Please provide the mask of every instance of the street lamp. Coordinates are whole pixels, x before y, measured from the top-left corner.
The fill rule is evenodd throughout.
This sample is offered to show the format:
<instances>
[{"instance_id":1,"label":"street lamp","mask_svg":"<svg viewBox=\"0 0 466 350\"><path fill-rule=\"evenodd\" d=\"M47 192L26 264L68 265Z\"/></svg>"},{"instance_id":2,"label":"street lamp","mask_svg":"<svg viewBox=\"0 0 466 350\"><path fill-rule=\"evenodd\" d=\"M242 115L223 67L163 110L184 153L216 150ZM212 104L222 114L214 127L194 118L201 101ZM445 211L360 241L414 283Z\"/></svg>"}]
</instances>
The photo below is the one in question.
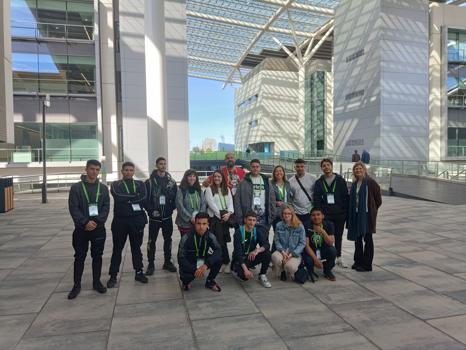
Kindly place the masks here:
<instances>
[{"instance_id":1,"label":"street lamp","mask_svg":"<svg viewBox=\"0 0 466 350\"><path fill-rule=\"evenodd\" d=\"M42 203L47 203L47 185L46 162L46 108L50 108L50 95L46 94L45 98L43 99L42 108L42 157L43 171L42 194Z\"/></svg>"}]
</instances>

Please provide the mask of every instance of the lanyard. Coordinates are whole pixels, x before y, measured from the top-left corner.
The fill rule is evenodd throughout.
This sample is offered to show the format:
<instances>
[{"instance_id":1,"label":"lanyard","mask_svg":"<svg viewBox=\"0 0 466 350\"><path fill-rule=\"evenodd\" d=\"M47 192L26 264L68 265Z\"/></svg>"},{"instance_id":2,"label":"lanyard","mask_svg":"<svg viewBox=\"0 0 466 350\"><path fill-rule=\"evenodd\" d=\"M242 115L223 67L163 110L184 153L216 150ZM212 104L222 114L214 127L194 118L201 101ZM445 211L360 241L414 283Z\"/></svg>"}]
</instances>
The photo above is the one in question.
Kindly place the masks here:
<instances>
[{"instance_id":1,"label":"lanyard","mask_svg":"<svg viewBox=\"0 0 466 350\"><path fill-rule=\"evenodd\" d=\"M199 245L198 247L197 238L196 240L196 235L194 235L194 241L196 253L196 257L199 257L199 250L199 246L201 246L202 246L202 236L200 239ZM205 257L207 245L207 238L204 243L204 249L202 257Z\"/></svg>"},{"instance_id":2,"label":"lanyard","mask_svg":"<svg viewBox=\"0 0 466 350\"><path fill-rule=\"evenodd\" d=\"M88 192L85 186L83 181L81 181L81 183L83 190L85 196L88 203L89 204L91 204ZM96 197L95 203L97 204L99 200L100 194L100 182L98 182Z\"/></svg>"},{"instance_id":3,"label":"lanyard","mask_svg":"<svg viewBox=\"0 0 466 350\"><path fill-rule=\"evenodd\" d=\"M277 185L278 190L279 194L279 200L281 201L285 201L285 184L281 187Z\"/></svg>"},{"instance_id":4,"label":"lanyard","mask_svg":"<svg viewBox=\"0 0 466 350\"><path fill-rule=\"evenodd\" d=\"M251 246L253 238L253 232L249 232L250 235L249 242L248 250L244 253L244 255L248 255L251 249ZM245 244L247 240L247 238L246 237L248 232L245 231L245 237L243 243L243 253L245 249Z\"/></svg>"},{"instance_id":5,"label":"lanyard","mask_svg":"<svg viewBox=\"0 0 466 350\"><path fill-rule=\"evenodd\" d=\"M130 193L129 189L125 181L123 179L122 181L126 190L129 195ZM136 187L135 182L136 181L132 180L133 190L134 193L136 193Z\"/></svg>"},{"instance_id":6,"label":"lanyard","mask_svg":"<svg viewBox=\"0 0 466 350\"><path fill-rule=\"evenodd\" d=\"M314 231L313 230L313 234L311 238L317 250L321 248L323 243L323 239L321 235L320 235ZM323 225L320 225L320 227L323 227Z\"/></svg>"},{"instance_id":7,"label":"lanyard","mask_svg":"<svg viewBox=\"0 0 466 350\"><path fill-rule=\"evenodd\" d=\"M155 177L153 177L153 181L156 188L158 186L157 179L156 181Z\"/></svg>"},{"instance_id":8,"label":"lanyard","mask_svg":"<svg viewBox=\"0 0 466 350\"><path fill-rule=\"evenodd\" d=\"M218 194L220 201L222 211L223 210L227 210L227 205L226 196L222 195L220 193Z\"/></svg>"},{"instance_id":9,"label":"lanyard","mask_svg":"<svg viewBox=\"0 0 466 350\"><path fill-rule=\"evenodd\" d=\"M194 210L198 210L199 208L199 195L196 190L195 194L192 194L188 193L188 199L190 203L192 209ZM195 201L196 205L194 207L194 203ZM194 196L194 200L193 202L193 198Z\"/></svg>"},{"instance_id":10,"label":"lanyard","mask_svg":"<svg viewBox=\"0 0 466 350\"><path fill-rule=\"evenodd\" d=\"M323 179L323 183L325 192L328 193L329 193L329 190L326 183L325 179ZM331 193L335 193L336 185L336 180L335 178L333 188Z\"/></svg>"}]
</instances>

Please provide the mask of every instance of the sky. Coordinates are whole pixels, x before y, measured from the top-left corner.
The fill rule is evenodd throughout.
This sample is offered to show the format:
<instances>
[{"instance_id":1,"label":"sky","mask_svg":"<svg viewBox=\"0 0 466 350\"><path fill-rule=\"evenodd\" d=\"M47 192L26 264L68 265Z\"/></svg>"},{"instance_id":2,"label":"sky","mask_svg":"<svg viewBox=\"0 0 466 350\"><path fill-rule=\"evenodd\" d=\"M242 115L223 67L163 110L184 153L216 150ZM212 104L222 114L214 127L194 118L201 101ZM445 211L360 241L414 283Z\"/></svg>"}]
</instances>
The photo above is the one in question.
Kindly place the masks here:
<instances>
[{"instance_id":1,"label":"sky","mask_svg":"<svg viewBox=\"0 0 466 350\"><path fill-rule=\"evenodd\" d=\"M226 143L234 143L234 95L235 87L229 86L222 90L223 82L189 77L188 84L189 90L189 118L190 140L190 149L196 146L202 146L202 141L206 138L214 138L217 142L221 142L221 137L223 134Z\"/></svg>"}]
</instances>

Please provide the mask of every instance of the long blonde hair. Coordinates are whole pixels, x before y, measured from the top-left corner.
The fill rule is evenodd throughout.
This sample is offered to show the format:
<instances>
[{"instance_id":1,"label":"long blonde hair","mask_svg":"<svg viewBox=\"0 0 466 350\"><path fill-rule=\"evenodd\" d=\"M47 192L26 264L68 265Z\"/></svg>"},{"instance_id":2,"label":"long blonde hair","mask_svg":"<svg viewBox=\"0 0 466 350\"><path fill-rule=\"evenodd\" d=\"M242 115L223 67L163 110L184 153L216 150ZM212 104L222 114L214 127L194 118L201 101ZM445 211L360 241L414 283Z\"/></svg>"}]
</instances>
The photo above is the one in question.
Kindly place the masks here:
<instances>
[{"instance_id":1,"label":"long blonde hair","mask_svg":"<svg viewBox=\"0 0 466 350\"><path fill-rule=\"evenodd\" d=\"M368 175L367 170L367 168L365 164L361 161L356 161L352 168L352 177L354 182L356 179L355 175L354 174L354 170L357 166L361 166L363 168L364 172L364 176L366 176Z\"/></svg>"},{"instance_id":2,"label":"long blonde hair","mask_svg":"<svg viewBox=\"0 0 466 350\"><path fill-rule=\"evenodd\" d=\"M301 222L295 213L294 209L289 205L287 204L283 204L282 207L282 216L281 218L283 222L285 222L283 216L283 215L286 209L290 211L292 215L291 224L290 226L293 228L298 228L298 227L303 224Z\"/></svg>"}]
</instances>

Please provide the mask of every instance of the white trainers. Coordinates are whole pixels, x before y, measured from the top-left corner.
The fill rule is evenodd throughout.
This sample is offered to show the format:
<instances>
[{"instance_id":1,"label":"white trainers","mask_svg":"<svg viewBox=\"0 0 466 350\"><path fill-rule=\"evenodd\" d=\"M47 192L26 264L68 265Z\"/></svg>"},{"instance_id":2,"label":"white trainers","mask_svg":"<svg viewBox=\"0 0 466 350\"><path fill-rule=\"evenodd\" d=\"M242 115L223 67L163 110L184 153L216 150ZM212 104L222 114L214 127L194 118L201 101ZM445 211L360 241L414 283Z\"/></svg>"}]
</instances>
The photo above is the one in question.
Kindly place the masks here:
<instances>
[{"instance_id":1,"label":"white trainers","mask_svg":"<svg viewBox=\"0 0 466 350\"><path fill-rule=\"evenodd\" d=\"M259 276L259 280L262 286L266 288L271 288L272 286L267 277L265 274L260 274Z\"/></svg>"},{"instance_id":2,"label":"white trainers","mask_svg":"<svg viewBox=\"0 0 466 350\"><path fill-rule=\"evenodd\" d=\"M223 270L223 273L228 274L232 273L231 272L230 264L226 264Z\"/></svg>"},{"instance_id":3,"label":"white trainers","mask_svg":"<svg viewBox=\"0 0 466 350\"><path fill-rule=\"evenodd\" d=\"M337 257L336 264L338 266L342 268L348 268L348 266L344 261L342 257Z\"/></svg>"}]
</instances>

